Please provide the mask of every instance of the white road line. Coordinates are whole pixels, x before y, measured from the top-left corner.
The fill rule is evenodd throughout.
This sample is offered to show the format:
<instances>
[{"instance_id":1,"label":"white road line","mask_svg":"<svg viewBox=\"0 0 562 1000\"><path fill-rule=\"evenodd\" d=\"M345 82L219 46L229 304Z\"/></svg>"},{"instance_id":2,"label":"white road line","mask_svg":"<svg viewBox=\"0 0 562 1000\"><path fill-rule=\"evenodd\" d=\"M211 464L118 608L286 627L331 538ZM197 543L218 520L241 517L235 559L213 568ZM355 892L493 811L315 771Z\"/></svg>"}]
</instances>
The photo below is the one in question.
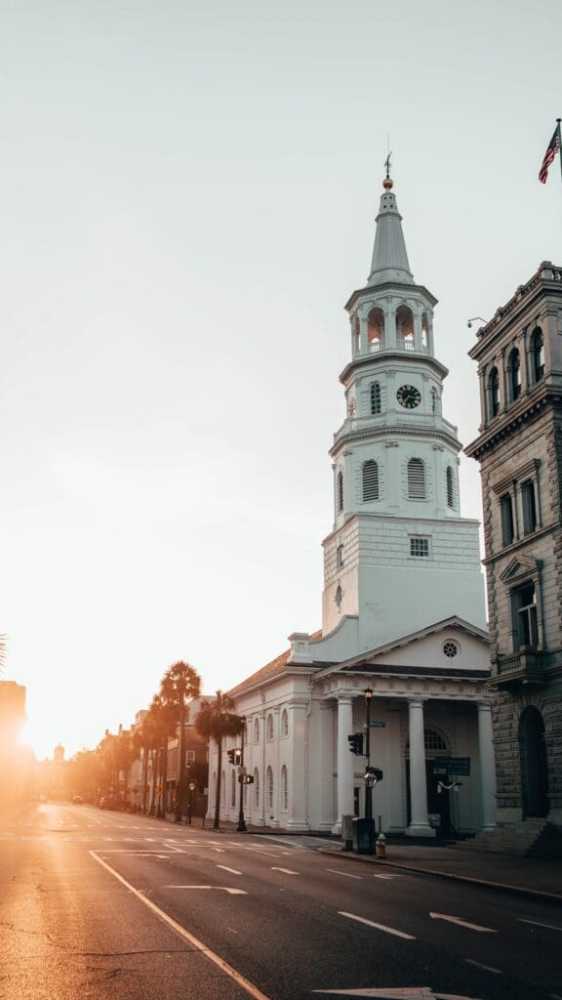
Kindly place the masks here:
<instances>
[{"instance_id":1,"label":"white road line","mask_svg":"<svg viewBox=\"0 0 562 1000\"><path fill-rule=\"evenodd\" d=\"M299 875L299 873L286 868L280 867L272 866L271 870L276 871L278 871L285 874L294 876Z\"/></svg>"},{"instance_id":2,"label":"white road line","mask_svg":"<svg viewBox=\"0 0 562 1000\"><path fill-rule=\"evenodd\" d=\"M224 849L215 847L212 849L217 853L225 853Z\"/></svg>"},{"instance_id":3,"label":"white road line","mask_svg":"<svg viewBox=\"0 0 562 1000\"><path fill-rule=\"evenodd\" d=\"M455 916L440 913L430 912L429 915L431 919L441 920L458 925L477 932L484 933L497 933L497 930L487 927L469 922Z\"/></svg>"},{"instance_id":4,"label":"white road line","mask_svg":"<svg viewBox=\"0 0 562 1000\"><path fill-rule=\"evenodd\" d=\"M360 916L343 911L338 911L339 915L343 916L350 919L406 940L416 940L415 936L406 933L401 931L376 922L374 922Z\"/></svg>"},{"instance_id":5,"label":"white road line","mask_svg":"<svg viewBox=\"0 0 562 1000\"><path fill-rule=\"evenodd\" d=\"M361 880L362 876L357 875L346 872L340 871L338 870L326 869L326 871L335 874L343 876L348 878Z\"/></svg>"},{"instance_id":6,"label":"white road line","mask_svg":"<svg viewBox=\"0 0 562 1000\"><path fill-rule=\"evenodd\" d=\"M519 921L541 927L558 931L562 931L562 926L553 925L529 919L519 918Z\"/></svg>"},{"instance_id":7,"label":"white road line","mask_svg":"<svg viewBox=\"0 0 562 1000\"><path fill-rule=\"evenodd\" d=\"M97 856L95 851L90 851L91 856L161 920L166 924L177 934L219 968L254 1000L272 1000L267 995L235 969L215 952L209 948L142 893L133 886L105 861Z\"/></svg>"},{"instance_id":8,"label":"white road line","mask_svg":"<svg viewBox=\"0 0 562 1000\"><path fill-rule=\"evenodd\" d=\"M217 864L217 868L224 870L235 875L241 875L244 874L240 871L224 865Z\"/></svg>"},{"instance_id":9,"label":"white road line","mask_svg":"<svg viewBox=\"0 0 562 1000\"><path fill-rule=\"evenodd\" d=\"M178 884L171 884L169 885L164 885L163 888L171 889L204 890L208 890L221 891L231 895L246 895L247 891L236 888L207 885L192 884L190 885Z\"/></svg>"},{"instance_id":10,"label":"white road line","mask_svg":"<svg viewBox=\"0 0 562 1000\"><path fill-rule=\"evenodd\" d=\"M386 874L374 874L373 877L385 880L387 880L404 877L402 875Z\"/></svg>"},{"instance_id":11,"label":"white road line","mask_svg":"<svg viewBox=\"0 0 562 1000\"><path fill-rule=\"evenodd\" d=\"M469 964L488 972L499 975L503 974L502 970L486 965L475 960L465 958L464 961Z\"/></svg>"}]
</instances>

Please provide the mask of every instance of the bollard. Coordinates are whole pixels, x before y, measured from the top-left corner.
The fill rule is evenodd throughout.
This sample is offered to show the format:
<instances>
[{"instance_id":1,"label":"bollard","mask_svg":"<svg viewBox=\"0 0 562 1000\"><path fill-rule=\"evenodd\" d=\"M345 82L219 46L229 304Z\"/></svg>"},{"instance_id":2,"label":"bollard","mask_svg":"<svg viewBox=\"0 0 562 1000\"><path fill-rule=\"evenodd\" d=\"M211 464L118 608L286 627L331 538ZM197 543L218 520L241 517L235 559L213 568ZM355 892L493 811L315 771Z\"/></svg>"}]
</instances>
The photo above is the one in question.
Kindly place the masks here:
<instances>
[{"instance_id":1,"label":"bollard","mask_svg":"<svg viewBox=\"0 0 562 1000\"><path fill-rule=\"evenodd\" d=\"M376 857L381 858L386 858L386 839L384 833L380 832L378 836L376 842Z\"/></svg>"}]
</instances>

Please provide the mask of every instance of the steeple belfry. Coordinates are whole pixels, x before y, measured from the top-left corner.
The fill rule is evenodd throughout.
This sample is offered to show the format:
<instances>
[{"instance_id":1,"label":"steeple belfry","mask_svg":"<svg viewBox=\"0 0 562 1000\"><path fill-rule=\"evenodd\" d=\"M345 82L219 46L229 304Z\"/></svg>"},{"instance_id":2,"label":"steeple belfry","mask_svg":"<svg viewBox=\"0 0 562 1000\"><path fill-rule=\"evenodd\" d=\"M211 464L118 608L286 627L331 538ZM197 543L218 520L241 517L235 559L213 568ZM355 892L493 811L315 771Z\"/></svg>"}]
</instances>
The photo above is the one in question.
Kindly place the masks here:
<instances>
[{"instance_id":1,"label":"steeple belfry","mask_svg":"<svg viewBox=\"0 0 562 1000\"><path fill-rule=\"evenodd\" d=\"M393 182L389 175L389 164L387 160L387 175L383 182L384 191L380 200L379 213L376 218L376 232L370 273L367 282L369 286L378 285L386 282L413 283L413 276L410 269L401 222L402 218L397 210L396 197L392 192Z\"/></svg>"}]
</instances>

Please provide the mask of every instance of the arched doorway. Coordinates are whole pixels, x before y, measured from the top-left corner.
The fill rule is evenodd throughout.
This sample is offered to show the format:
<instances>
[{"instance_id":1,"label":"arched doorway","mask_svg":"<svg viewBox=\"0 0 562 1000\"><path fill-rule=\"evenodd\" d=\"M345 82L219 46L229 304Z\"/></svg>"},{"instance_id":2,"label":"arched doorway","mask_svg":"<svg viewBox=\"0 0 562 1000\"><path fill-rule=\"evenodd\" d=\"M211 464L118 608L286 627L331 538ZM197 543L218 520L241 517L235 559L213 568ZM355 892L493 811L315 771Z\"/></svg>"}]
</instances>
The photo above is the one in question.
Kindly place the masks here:
<instances>
[{"instance_id":1,"label":"arched doorway","mask_svg":"<svg viewBox=\"0 0 562 1000\"><path fill-rule=\"evenodd\" d=\"M519 736L521 771L522 813L524 819L528 817L545 817L549 811L548 790L548 776L544 724L540 711L535 706L527 706L521 715L519 727Z\"/></svg>"}]
</instances>

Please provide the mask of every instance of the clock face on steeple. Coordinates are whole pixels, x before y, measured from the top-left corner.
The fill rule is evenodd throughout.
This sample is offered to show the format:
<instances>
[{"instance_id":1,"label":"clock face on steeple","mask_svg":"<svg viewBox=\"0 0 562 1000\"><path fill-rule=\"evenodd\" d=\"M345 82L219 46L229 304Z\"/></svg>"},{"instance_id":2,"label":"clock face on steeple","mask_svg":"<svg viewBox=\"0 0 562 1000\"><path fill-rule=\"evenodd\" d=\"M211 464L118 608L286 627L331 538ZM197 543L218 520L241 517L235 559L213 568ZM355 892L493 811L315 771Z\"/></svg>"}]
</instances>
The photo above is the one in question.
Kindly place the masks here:
<instances>
[{"instance_id":1,"label":"clock face on steeple","mask_svg":"<svg viewBox=\"0 0 562 1000\"><path fill-rule=\"evenodd\" d=\"M418 406L421 401L421 394L416 387L409 385L402 385L397 391L396 396L400 405L406 408L412 409Z\"/></svg>"}]
</instances>

